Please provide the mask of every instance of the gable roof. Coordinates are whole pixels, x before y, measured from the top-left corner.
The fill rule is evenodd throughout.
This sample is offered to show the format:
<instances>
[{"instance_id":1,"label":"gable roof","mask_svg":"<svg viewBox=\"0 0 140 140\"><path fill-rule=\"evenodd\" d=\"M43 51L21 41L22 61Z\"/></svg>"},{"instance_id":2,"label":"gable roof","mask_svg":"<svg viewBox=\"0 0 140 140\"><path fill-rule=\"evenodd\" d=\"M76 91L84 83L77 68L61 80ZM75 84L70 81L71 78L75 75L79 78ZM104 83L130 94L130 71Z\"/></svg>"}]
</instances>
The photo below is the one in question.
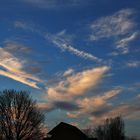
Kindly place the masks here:
<instances>
[{"instance_id":1,"label":"gable roof","mask_svg":"<svg viewBox=\"0 0 140 140\"><path fill-rule=\"evenodd\" d=\"M52 138L56 139L55 138L59 139L63 140L61 139L67 139L65 138L71 139L82 140L86 140L87 138L87 137L81 130L76 127L66 123L62 122L59 124L51 130L48 134L52 136Z\"/></svg>"}]
</instances>

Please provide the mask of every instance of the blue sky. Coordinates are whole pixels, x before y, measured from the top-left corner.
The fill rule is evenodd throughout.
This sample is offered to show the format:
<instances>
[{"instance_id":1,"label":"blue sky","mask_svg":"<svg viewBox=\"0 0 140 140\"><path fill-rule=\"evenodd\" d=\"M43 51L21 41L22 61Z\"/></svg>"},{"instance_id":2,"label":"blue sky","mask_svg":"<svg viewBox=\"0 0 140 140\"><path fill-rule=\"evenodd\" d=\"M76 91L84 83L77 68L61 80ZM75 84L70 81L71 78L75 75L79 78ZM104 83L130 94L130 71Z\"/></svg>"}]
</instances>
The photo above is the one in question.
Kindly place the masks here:
<instances>
[{"instance_id":1,"label":"blue sky","mask_svg":"<svg viewBox=\"0 0 140 140\"><path fill-rule=\"evenodd\" d=\"M7 0L0 2L0 30L0 90L9 89L25 90L30 91L31 96L36 99L40 109L46 112L46 122L51 129L57 122L64 121L77 125L82 128L90 125L95 126L102 123L105 118L109 117L113 117L117 115L122 115L126 123L126 131L128 135L134 135L139 136L140 126L140 51L140 1L138 0L64 0Z\"/></svg>"}]
</instances>

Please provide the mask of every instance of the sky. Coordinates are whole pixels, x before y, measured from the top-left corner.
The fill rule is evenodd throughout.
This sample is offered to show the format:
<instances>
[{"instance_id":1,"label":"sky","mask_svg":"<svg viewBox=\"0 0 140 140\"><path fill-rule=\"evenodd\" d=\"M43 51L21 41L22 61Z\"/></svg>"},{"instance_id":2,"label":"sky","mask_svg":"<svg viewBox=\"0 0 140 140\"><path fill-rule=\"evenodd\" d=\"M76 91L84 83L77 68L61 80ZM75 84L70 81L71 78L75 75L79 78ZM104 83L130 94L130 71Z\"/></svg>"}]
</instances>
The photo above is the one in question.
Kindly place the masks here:
<instances>
[{"instance_id":1,"label":"sky","mask_svg":"<svg viewBox=\"0 0 140 140\"><path fill-rule=\"evenodd\" d=\"M0 90L9 89L24 90L29 91L35 101L36 99L39 109L45 112L46 122L49 128L53 127L58 123L62 121L75 125L81 128L86 128L90 126L97 126L103 123L106 118L114 117L120 115L123 117L126 124L126 133L130 136L140 136L139 132L140 130L140 0L11 0L1 0L0 3Z\"/></svg>"}]
</instances>

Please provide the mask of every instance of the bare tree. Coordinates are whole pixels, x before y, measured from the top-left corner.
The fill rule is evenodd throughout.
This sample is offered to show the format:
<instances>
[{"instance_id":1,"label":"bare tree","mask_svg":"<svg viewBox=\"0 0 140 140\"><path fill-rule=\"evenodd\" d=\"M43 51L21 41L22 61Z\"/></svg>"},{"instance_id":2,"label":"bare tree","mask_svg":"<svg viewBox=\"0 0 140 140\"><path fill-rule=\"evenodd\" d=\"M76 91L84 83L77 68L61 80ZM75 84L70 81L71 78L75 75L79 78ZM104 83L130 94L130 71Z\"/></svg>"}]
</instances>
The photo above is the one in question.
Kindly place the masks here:
<instances>
[{"instance_id":1,"label":"bare tree","mask_svg":"<svg viewBox=\"0 0 140 140\"><path fill-rule=\"evenodd\" d=\"M0 133L1 131L0 139L3 140L39 140L41 136L41 124L42 124L44 120L44 116L38 109L35 101L32 100L28 93L29 92L24 91L6 90L5 90L0 93Z\"/></svg>"},{"instance_id":2,"label":"bare tree","mask_svg":"<svg viewBox=\"0 0 140 140\"><path fill-rule=\"evenodd\" d=\"M125 139L124 124L124 123L121 117L116 117L114 118L106 119L104 125L101 125L97 127L94 131L95 136L99 139L102 140L123 140Z\"/></svg>"}]
</instances>

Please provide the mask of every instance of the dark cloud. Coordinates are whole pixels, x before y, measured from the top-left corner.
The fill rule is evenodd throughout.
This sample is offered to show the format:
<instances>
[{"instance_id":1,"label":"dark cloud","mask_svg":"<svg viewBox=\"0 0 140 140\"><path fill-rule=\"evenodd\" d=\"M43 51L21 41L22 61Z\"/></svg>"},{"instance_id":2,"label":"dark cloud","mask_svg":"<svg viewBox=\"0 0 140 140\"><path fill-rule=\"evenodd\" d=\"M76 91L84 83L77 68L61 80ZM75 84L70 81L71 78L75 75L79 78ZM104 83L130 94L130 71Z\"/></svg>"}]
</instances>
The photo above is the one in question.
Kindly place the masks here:
<instances>
[{"instance_id":1,"label":"dark cloud","mask_svg":"<svg viewBox=\"0 0 140 140\"><path fill-rule=\"evenodd\" d=\"M29 66L25 68L28 73L33 74L38 74L42 72L42 69L40 67L36 66Z\"/></svg>"},{"instance_id":2,"label":"dark cloud","mask_svg":"<svg viewBox=\"0 0 140 140\"><path fill-rule=\"evenodd\" d=\"M101 117L102 116L111 110L112 110L113 106L105 106L101 108L100 108L97 110L92 112L91 115L97 117Z\"/></svg>"},{"instance_id":3,"label":"dark cloud","mask_svg":"<svg viewBox=\"0 0 140 140\"><path fill-rule=\"evenodd\" d=\"M59 101L55 102L54 103L54 107L60 109L70 111L75 111L80 109L77 105L69 102Z\"/></svg>"},{"instance_id":4,"label":"dark cloud","mask_svg":"<svg viewBox=\"0 0 140 140\"><path fill-rule=\"evenodd\" d=\"M13 54L13 55L17 55L20 54L18 55L23 54L27 54L31 52L31 48L27 46L17 42L13 41L7 41L3 44L5 45L4 49L9 52Z\"/></svg>"},{"instance_id":5,"label":"dark cloud","mask_svg":"<svg viewBox=\"0 0 140 140\"><path fill-rule=\"evenodd\" d=\"M66 111L78 111L80 109L76 104L68 102L62 101L54 101L56 102L52 102L48 104L44 103L40 103L39 105L39 109L45 112L49 112L59 109Z\"/></svg>"}]
</instances>

